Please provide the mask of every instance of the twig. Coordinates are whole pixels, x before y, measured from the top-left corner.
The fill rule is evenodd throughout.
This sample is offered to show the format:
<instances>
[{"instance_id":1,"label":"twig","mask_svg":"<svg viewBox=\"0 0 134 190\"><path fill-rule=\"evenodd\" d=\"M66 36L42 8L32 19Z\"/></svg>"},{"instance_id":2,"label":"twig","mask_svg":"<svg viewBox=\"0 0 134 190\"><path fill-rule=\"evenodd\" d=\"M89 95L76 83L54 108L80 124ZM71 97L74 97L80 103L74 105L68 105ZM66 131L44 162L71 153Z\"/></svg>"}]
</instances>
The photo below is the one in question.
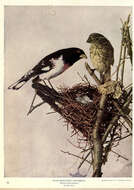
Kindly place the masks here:
<instances>
[{"instance_id":1,"label":"twig","mask_svg":"<svg viewBox=\"0 0 134 190\"><path fill-rule=\"evenodd\" d=\"M94 157L93 164L93 168L94 174L93 172L93 177L101 177L102 175L101 169L102 163L102 158L103 146L99 133L99 127L101 123L103 114L103 111L107 97L107 95L103 95L103 93L100 100L99 109L97 113L96 123L95 123L93 131L93 149Z\"/></svg>"},{"instance_id":2,"label":"twig","mask_svg":"<svg viewBox=\"0 0 134 190\"><path fill-rule=\"evenodd\" d=\"M117 155L119 156L117 157L120 157L128 161L130 159L128 159L116 152L112 150L110 151Z\"/></svg>"},{"instance_id":3,"label":"twig","mask_svg":"<svg viewBox=\"0 0 134 190\"><path fill-rule=\"evenodd\" d=\"M106 163L108 155L111 150L114 139L115 134L116 132L117 126L115 126L112 132L110 141L108 143L104 149L105 150L104 153L105 153L103 161L104 165Z\"/></svg>"},{"instance_id":4,"label":"twig","mask_svg":"<svg viewBox=\"0 0 134 190\"><path fill-rule=\"evenodd\" d=\"M85 64L87 70L92 77L98 85L101 85L101 83L99 79L97 77L93 71L93 68L92 70L86 61Z\"/></svg>"},{"instance_id":5,"label":"twig","mask_svg":"<svg viewBox=\"0 0 134 190\"><path fill-rule=\"evenodd\" d=\"M116 80L118 81L119 73L119 69L121 65L122 53L123 47L122 42L123 44L123 36L122 39L121 44L120 53L119 62L117 68Z\"/></svg>"},{"instance_id":6,"label":"twig","mask_svg":"<svg viewBox=\"0 0 134 190\"><path fill-rule=\"evenodd\" d=\"M117 122L119 118L119 116L117 115L114 117L113 117L109 125L108 126L108 127L104 134L102 138L102 142L104 145L104 141L105 142L108 135L112 128L116 121Z\"/></svg>"},{"instance_id":7,"label":"twig","mask_svg":"<svg viewBox=\"0 0 134 190\"><path fill-rule=\"evenodd\" d=\"M130 88L132 89L132 83L129 84L129 85L125 87L125 91L126 90Z\"/></svg>"},{"instance_id":8,"label":"twig","mask_svg":"<svg viewBox=\"0 0 134 190\"><path fill-rule=\"evenodd\" d=\"M123 107L125 108L123 109L126 109L132 101L132 92L128 98L127 96L127 101L125 102Z\"/></svg>"},{"instance_id":9,"label":"twig","mask_svg":"<svg viewBox=\"0 0 134 190\"><path fill-rule=\"evenodd\" d=\"M121 81L123 85L124 72L125 60L127 59L126 55L128 52L129 58L132 64L132 41L130 37L129 27L130 17L131 16L129 13L127 21L123 22L121 19L122 25L123 25L121 29L122 33L122 37L121 44L120 52L119 63L117 67L117 71L116 80L118 80L119 70L119 69L122 64L121 77Z\"/></svg>"},{"instance_id":10,"label":"twig","mask_svg":"<svg viewBox=\"0 0 134 190\"><path fill-rule=\"evenodd\" d=\"M128 115L124 113L124 112L114 100L113 103L117 109L123 117L123 118L131 129L132 129L132 121L126 116Z\"/></svg>"},{"instance_id":11,"label":"twig","mask_svg":"<svg viewBox=\"0 0 134 190\"><path fill-rule=\"evenodd\" d=\"M82 77L78 71L77 73L78 75L85 84L85 81Z\"/></svg>"},{"instance_id":12,"label":"twig","mask_svg":"<svg viewBox=\"0 0 134 190\"><path fill-rule=\"evenodd\" d=\"M102 138L102 142L104 145L104 141L105 142L108 135L112 128L114 124L118 121L119 117L118 115L117 115L113 117L109 125L108 126L108 127L104 134ZM127 99L123 106L122 105L122 109L124 109L124 110L128 107L132 100L132 94L130 94L130 95Z\"/></svg>"},{"instance_id":13,"label":"twig","mask_svg":"<svg viewBox=\"0 0 134 190\"><path fill-rule=\"evenodd\" d=\"M74 145L76 144L73 144L68 138L67 140L70 144L76 148L84 150L82 149L84 148Z\"/></svg>"},{"instance_id":14,"label":"twig","mask_svg":"<svg viewBox=\"0 0 134 190\"><path fill-rule=\"evenodd\" d=\"M90 83L86 75L84 75L84 77L89 85L90 85Z\"/></svg>"},{"instance_id":15,"label":"twig","mask_svg":"<svg viewBox=\"0 0 134 190\"><path fill-rule=\"evenodd\" d=\"M48 114L46 115L57 113L54 111L52 112L45 113Z\"/></svg>"},{"instance_id":16,"label":"twig","mask_svg":"<svg viewBox=\"0 0 134 190\"><path fill-rule=\"evenodd\" d=\"M76 157L82 160L83 160L85 159L77 155L73 154L72 153L61 150L61 152L62 152L69 155ZM91 164L88 160L84 160L88 163Z\"/></svg>"},{"instance_id":17,"label":"twig","mask_svg":"<svg viewBox=\"0 0 134 190\"><path fill-rule=\"evenodd\" d=\"M125 65L126 51L127 49L125 45L124 50L123 59L122 64L121 77L121 81L123 85L124 72Z\"/></svg>"},{"instance_id":18,"label":"twig","mask_svg":"<svg viewBox=\"0 0 134 190\"><path fill-rule=\"evenodd\" d=\"M27 114L28 115L33 112L33 110L45 103L44 101L40 103L35 106L32 106L32 109L31 107Z\"/></svg>"},{"instance_id":19,"label":"twig","mask_svg":"<svg viewBox=\"0 0 134 190\"><path fill-rule=\"evenodd\" d=\"M125 121L122 122L120 118L119 120L119 123L125 128L127 132L129 132L129 128L125 125Z\"/></svg>"},{"instance_id":20,"label":"twig","mask_svg":"<svg viewBox=\"0 0 134 190\"><path fill-rule=\"evenodd\" d=\"M132 56L133 58L132 53L132 41L130 37L130 33L128 28L128 44L127 42L128 53L130 57L131 65L132 63Z\"/></svg>"},{"instance_id":21,"label":"twig","mask_svg":"<svg viewBox=\"0 0 134 190\"><path fill-rule=\"evenodd\" d=\"M128 16L128 18L126 22L126 30L127 42L126 43L128 55L129 55L131 63L132 65L132 40L131 40L129 28L130 28L129 24L131 15L130 13Z\"/></svg>"},{"instance_id":22,"label":"twig","mask_svg":"<svg viewBox=\"0 0 134 190\"><path fill-rule=\"evenodd\" d=\"M131 133L119 139L122 140L130 136L132 136L132 133ZM117 141L116 139L115 141Z\"/></svg>"},{"instance_id":23,"label":"twig","mask_svg":"<svg viewBox=\"0 0 134 190\"><path fill-rule=\"evenodd\" d=\"M80 168L88 157L90 155L91 151L85 156L85 157L78 167L79 170ZM90 162L90 164L91 164L91 163Z\"/></svg>"}]
</instances>

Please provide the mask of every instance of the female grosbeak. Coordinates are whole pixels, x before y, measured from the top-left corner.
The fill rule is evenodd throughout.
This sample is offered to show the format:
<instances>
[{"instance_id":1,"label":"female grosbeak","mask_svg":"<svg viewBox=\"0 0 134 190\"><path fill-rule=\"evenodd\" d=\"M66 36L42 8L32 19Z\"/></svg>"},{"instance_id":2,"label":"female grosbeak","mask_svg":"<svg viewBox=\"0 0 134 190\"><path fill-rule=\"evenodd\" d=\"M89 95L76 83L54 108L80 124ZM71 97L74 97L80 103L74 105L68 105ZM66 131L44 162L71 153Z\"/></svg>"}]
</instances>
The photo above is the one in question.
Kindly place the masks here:
<instances>
[{"instance_id":1,"label":"female grosbeak","mask_svg":"<svg viewBox=\"0 0 134 190\"><path fill-rule=\"evenodd\" d=\"M113 65L114 61L114 50L109 40L102 35L102 34L97 33L93 33L91 34L90 34L88 39L87 42L90 43L91 43L90 50L90 58L93 65L96 71L97 70L100 74L100 78L102 83L103 83L110 80L111 78L111 65Z\"/></svg>"}]
</instances>

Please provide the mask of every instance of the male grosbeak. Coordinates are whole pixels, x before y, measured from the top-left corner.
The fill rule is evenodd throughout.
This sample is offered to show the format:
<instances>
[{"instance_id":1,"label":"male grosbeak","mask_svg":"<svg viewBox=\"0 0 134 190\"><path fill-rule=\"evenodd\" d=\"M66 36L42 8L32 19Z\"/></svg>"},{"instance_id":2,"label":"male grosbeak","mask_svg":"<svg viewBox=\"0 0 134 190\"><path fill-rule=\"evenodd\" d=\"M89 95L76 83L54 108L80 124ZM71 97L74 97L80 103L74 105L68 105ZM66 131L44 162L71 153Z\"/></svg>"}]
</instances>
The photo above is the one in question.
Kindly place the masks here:
<instances>
[{"instance_id":1,"label":"male grosbeak","mask_svg":"<svg viewBox=\"0 0 134 190\"><path fill-rule=\"evenodd\" d=\"M102 34L97 33L94 33L90 34L88 39L87 42L90 43L91 43L90 50L90 58L92 63L94 67L100 74L100 78L102 83L103 83L110 80L111 78L111 65L113 65L114 61L114 50L109 40L102 35Z\"/></svg>"},{"instance_id":2,"label":"male grosbeak","mask_svg":"<svg viewBox=\"0 0 134 190\"><path fill-rule=\"evenodd\" d=\"M41 60L37 65L30 70L24 75L16 82L9 86L8 89L18 90L20 88L29 80L32 78L38 78L38 76L43 75L43 79L45 80L49 80L59 75L69 68L71 66L80 59L85 58L87 58L86 55L82 49L76 48L73 47L73 48L62 49L57 51L53 53L48 55Z\"/></svg>"}]
</instances>

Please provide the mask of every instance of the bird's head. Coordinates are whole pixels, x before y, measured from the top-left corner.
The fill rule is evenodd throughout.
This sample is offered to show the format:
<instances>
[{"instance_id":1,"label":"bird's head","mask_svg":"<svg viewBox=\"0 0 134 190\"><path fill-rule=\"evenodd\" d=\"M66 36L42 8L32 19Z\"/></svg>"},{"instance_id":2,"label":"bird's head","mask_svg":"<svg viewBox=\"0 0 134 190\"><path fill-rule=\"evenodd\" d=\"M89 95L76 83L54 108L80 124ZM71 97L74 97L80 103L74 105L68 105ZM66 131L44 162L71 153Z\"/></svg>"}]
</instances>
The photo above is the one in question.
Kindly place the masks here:
<instances>
[{"instance_id":1,"label":"bird's head","mask_svg":"<svg viewBox=\"0 0 134 190\"><path fill-rule=\"evenodd\" d=\"M79 59L83 59L83 58L87 59L87 57L85 53L82 49L77 49L76 51L76 55L77 55Z\"/></svg>"},{"instance_id":2,"label":"bird's head","mask_svg":"<svg viewBox=\"0 0 134 190\"><path fill-rule=\"evenodd\" d=\"M101 42L107 39L101 34L99 33L91 33L89 36L88 41L87 39L87 43L94 43Z\"/></svg>"},{"instance_id":3,"label":"bird's head","mask_svg":"<svg viewBox=\"0 0 134 190\"><path fill-rule=\"evenodd\" d=\"M76 62L80 60L81 59L85 59L83 58L87 59L87 57L85 53L82 49L74 47L70 48L69 48L62 50L63 55L63 59L65 62L66 63L70 65L71 66Z\"/></svg>"}]
</instances>

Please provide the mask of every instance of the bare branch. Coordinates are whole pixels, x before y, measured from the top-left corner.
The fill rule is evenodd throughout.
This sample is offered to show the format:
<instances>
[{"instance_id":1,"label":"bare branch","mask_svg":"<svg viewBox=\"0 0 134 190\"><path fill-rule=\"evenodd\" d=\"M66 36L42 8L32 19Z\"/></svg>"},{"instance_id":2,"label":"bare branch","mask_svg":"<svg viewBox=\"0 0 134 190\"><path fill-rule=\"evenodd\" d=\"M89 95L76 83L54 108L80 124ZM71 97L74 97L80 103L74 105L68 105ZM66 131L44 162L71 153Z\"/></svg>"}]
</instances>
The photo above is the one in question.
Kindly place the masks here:
<instances>
[{"instance_id":1,"label":"bare branch","mask_svg":"<svg viewBox=\"0 0 134 190\"><path fill-rule=\"evenodd\" d=\"M93 68L92 70L86 61L85 64L87 70L92 77L98 85L101 85L101 82L100 81L95 74L93 70Z\"/></svg>"},{"instance_id":2,"label":"bare branch","mask_svg":"<svg viewBox=\"0 0 134 190\"><path fill-rule=\"evenodd\" d=\"M90 164L92 164L87 160L86 159L84 160L85 159L77 155L73 154L72 153L61 150L61 152L63 152L64 153L75 157L85 161Z\"/></svg>"}]
</instances>

